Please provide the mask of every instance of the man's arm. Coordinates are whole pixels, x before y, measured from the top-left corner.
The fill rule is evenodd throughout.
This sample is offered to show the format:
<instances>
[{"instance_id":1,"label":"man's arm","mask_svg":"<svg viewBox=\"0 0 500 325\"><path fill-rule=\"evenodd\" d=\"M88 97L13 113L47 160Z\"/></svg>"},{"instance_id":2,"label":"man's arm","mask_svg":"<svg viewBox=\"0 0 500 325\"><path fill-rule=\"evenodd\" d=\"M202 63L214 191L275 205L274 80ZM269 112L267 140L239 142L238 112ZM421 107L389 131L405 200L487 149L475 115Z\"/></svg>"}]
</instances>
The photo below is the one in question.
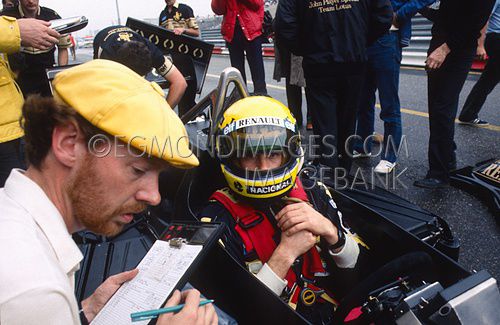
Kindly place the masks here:
<instances>
[{"instance_id":1,"label":"man's arm","mask_svg":"<svg viewBox=\"0 0 500 325\"><path fill-rule=\"evenodd\" d=\"M157 323L160 324L200 324L213 325L217 324L217 316L212 305L199 307L200 293L196 290L190 290L180 293L177 289L172 296L165 304L166 307L178 305L179 303L184 302L185 306L180 312L175 314L171 313L160 316ZM103 282L90 297L82 301L82 308L88 321L91 322L111 297L119 288L125 282L132 280L138 273L138 268L130 271L120 273L110 277ZM68 322L51 322L51 324L72 324Z\"/></svg>"},{"instance_id":2,"label":"man's arm","mask_svg":"<svg viewBox=\"0 0 500 325\"><path fill-rule=\"evenodd\" d=\"M434 23L436 22L438 15L438 10L434 8L429 7L425 7L418 11L422 16Z\"/></svg>"},{"instance_id":3,"label":"man's arm","mask_svg":"<svg viewBox=\"0 0 500 325\"><path fill-rule=\"evenodd\" d=\"M298 44L299 34L299 20L296 0L280 0L278 4L274 25L275 30L275 34L278 42L287 48L293 53L297 55L301 55Z\"/></svg>"},{"instance_id":4,"label":"man's arm","mask_svg":"<svg viewBox=\"0 0 500 325\"><path fill-rule=\"evenodd\" d=\"M216 311L212 304L205 305L200 307L199 304L201 299L199 290L194 289L188 290L181 293L176 289L170 298L163 307L172 307L184 303L183 309L177 313L166 313L161 315L156 323L159 325L171 325L175 324L192 325L218 325L218 319Z\"/></svg>"},{"instance_id":5,"label":"man's arm","mask_svg":"<svg viewBox=\"0 0 500 325\"><path fill-rule=\"evenodd\" d=\"M188 14L187 17L185 17L187 28L174 28L174 32L178 35L185 34L196 37L199 37L200 34L199 27L195 18L193 10L188 6L186 6L188 10Z\"/></svg>"},{"instance_id":6,"label":"man's arm","mask_svg":"<svg viewBox=\"0 0 500 325\"><path fill-rule=\"evenodd\" d=\"M72 45L69 35L65 35L61 37L60 36L57 47L58 49L58 65L60 66L64 66L68 64L68 50Z\"/></svg>"},{"instance_id":7,"label":"man's arm","mask_svg":"<svg viewBox=\"0 0 500 325\"><path fill-rule=\"evenodd\" d=\"M211 3L211 7L213 12L217 15L225 15L226 13L226 0L212 0Z\"/></svg>"},{"instance_id":8,"label":"man's arm","mask_svg":"<svg viewBox=\"0 0 500 325\"><path fill-rule=\"evenodd\" d=\"M476 56L481 60L485 61L487 57L487 53L485 49L485 44L486 32L488 24L487 22L481 30L481 34L479 38L478 39L478 44L476 52Z\"/></svg>"},{"instance_id":9,"label":"man's arm","mask_svg":"<svg viewBox=\"0 0 500 325\"><path fill-rule=\"evenodd\" d=\"M66 48L58 48L58 65L60 66L64 66L68 64L68 49Z\"/></svg>"},{"instance_id":10,"label":"man's arm","mask_svg":"<svg viewBox=\"0 0 500 325\"><path fill-rule=\"evenodd\" d=\"M468 19L467 24L468 28L459 30L459 31L449 29L447 30L443 28L442 34L445 35L445 42L433 51L428 57L426 61L426 67L431 70L439 69L444 62L448 54L456 48L458 48L469 40L477 35L478 31L485 26L491 13L494 4L494 0L483 0L474 7L469 10L473 11L468 14L462 11L464 17ZM459 6L461 5L453 2L447 2L445 7L442 2L439 11L441 16L451 21L458 20L454 25L456 27L461 26L462 23L458 17L450 17L454 11L452 6ZM461 10L465 10L467 9L459 8Z\"/></svg>"},{"instance_id":11,"label":"man's arm","mask_svg":"<svg viewBox=\"0 0 500 325\"><path fill-rule=\"evenodd\" d=\"M169 75L165 78L170 84L168 94L166 99L171 108L177 106L181 99L184 94L187 87L187 83L184 77L180 71L174 66L173 66Z\"/></svg>"},{"instance_id":12,"label":"man's arm","mask_svg":"<svg viewBox=\"0 0 500 325\"><path fill-rule=\"evenodd\" d=\"M152 60L153 66L158 74L168 81L170 85L167 97L166 99L171 108L174 108L178 104L184 93L187 86L187 82L182 74L175 66L169 58L163 55L163 54L153 43L146 39L144 39L151 53Z\"/></svg>"},{"instance_id":13,"label":"man's arm","mask_svg":"<svg viewBox=\"0 0 500 325\"><path fill-rule=\"evenodd\" d=\"M48 49L58 42L59 33L49 27L51 23L30 18L17 20L10 17L0 16L0 52L9 54L18 52L21 45L33 47L44 50Z\"/></svg>"},{"instance_id":14,"label":"man's arm","mask_svg":"<svg viewBox=\"0 0 500 325\"><path fill-rule=\"evenodd\" d=\"M395 19L398 25L406 22L410 20L418 11L427 6L435 2L437 0L411 0L404 3L395 13Z\"/></svg>"},{"instance_id":15,"label":"man's arm","mask_svg":"<svg viewBox=\"0 0 500 325\"><path fill-rule=\"evenodd\" d=\"M0 16L0 53L12 54L17 52L20 50L21 42L21 38L20 27L17 22L15 18Z\"/></svg>"},{"instance_id":16,"label":"man's arm","mask_svg":"<svg viewBox=\"0 0 500 325\"><path fill-rule=\"evenodd\" d=\"M450 27L446 32L446 40L445 42L450 49L460 48L461 45L468 42L472 38L476 38L488 20L492 11L495 0L484 0L478 2L472 7L465 7L464 4L457 2L447 2L447 8L444 8L443 3L441 3L440 11L446 10L441 14L448 16L448 20L453 21L453 28ZM459 6L461 17L450 17L453 12L452 10L452 6ZM464 23L468 28L459 28L464 27ZM462 22L462 19L467 20Z\"/></svg>"},{"instance_id":17,"label":"man's arm","mask_svg":"<svg viewBox=\"0 0 500 325\"><path fill-rule=\"evenodd\" d=\"M259 11L262 6L264 6L264 1L262 0L238 0L242 3L249 9L253 11Z\"/></svg>"},{"instance_id":18,"label":"man's arm","mask_svg":"<svg viewBox=\"0 0 500 325\"><path fill-rule=\"evenodd\" d=\"M329 254L333 259L339 268L354 268L358 259L359 249L351 234L347 229L343 227L342 217L335 207L329 205L324 212L322 208L321 213L307 203L303 202L288 205L281 210L276 216L278 223L278 227L289 236L293 236L298 232L306 230L312 233L315 237L320 236L327 246L334 245L339 241L338 228L345 234L346 238L344 245L333 250L329 250Z\"/></svg>"},{"instance_id":19,"label":"man's arm","mask_svg":"<svg viewBox=\"0 0 500 325\"><path fill-rule=\"evenodd\" d=\"M129 271L123 272L109 277L97 288L93 294L81 302L83 311L88 321L91 322L111 297L119 288L122 284L133 279L138 273L138 269L134 269Z\"/></svg>"},{"instance_id":20,"label":"man's arm","mask_svg":"<svg viewBox=\"0 0 500 325\"><path fill-rule=\"evenodd\" d=\"M368 37L368 44L372 43L386 33L390 29L393 19L393 12L390 0L372 0L372 5L370 11L370 21Z\"/></svg>"},{"instance_id":21,"label":"man's arm","mask_svg":"<svg viewBox=\"0 0 500 325\"><path fill-rule=\"evenodd\" d=\"M200 33L199 29L197 28L174 28L174 30L173 30L176 35L180 35L184 34L189 35L195 37L199 37Z\"/></svg>"},{"instance_id":22,"label":"man's arm","mask_svg":"<svg viewBox=\"0 0 500 325\"><path fill-rule=\"evenodd\" d=\"M241 238L234 228L236 224L233 218L229 212L223 205L215 201L210 201L202 210L198 215L198 219L206 218L213 222L220 222L226 225L226 229L221 238L225 250L236 260L240 262L243 267L245 267L244 248ZM271 290L279 296L288 283L284 279L287 271L295 259L289 258L290 254L284 251L282 242L274 252L270 260L257 272L256 277ZM270 268L269 262L273 266Z\"/></svg>"},{"instance_id":23,"label":"man's arm","mask_svg":"<svg viewBox=\"0 0 500 325\"><path fill-rule=\"evenodd\" d=\"M170 85L168 93L166 100L172 109L178 104L184 93L187 87L187 83L184 77L180 71L175 67L169 58L163 56L164 63L159 66L160 67L155 68L158 74L160 74L164 79L168 81Z\"/></svg>"},{"instance_id":24,"label":"man's arm","mask_svg":"<svg viewBox=\"0 0 500 325\"><path fill-rule=\"evenodd\" d=\"M185 30L184 33L191 36L198 37L200 36L200 32L199 29L191 28L189 28Z\"/></svg>"},{"instance_id":25,"label":"man's arm","mask_svg":"<svg viewBox=\"0 0 500 325\"><path fill-rule=\"evenodd\" d=\"M289 235L284 232L281 233L281 239L279 244L272 254L269 260L256 275L257 278L278 295L280 295L288 283L285 278L289 269L297 258L305 253L313 247L316 243L316 236L308 230L303 230L291 235Z\"/></svg>"},{"instance_id":26,"label":"man's arm","mask_svg":"<svg viewBox=\"0 0 500 325\"><path fill-rule=\"evenodd\" d=\"M21 324L25 325L48 324L76 324L75 321L78 317L71 308L71 303L65 295L63 290L48 285L36 288L16 296L2 304L0 319L0 324Z\"/></svg>"}]
</instances>

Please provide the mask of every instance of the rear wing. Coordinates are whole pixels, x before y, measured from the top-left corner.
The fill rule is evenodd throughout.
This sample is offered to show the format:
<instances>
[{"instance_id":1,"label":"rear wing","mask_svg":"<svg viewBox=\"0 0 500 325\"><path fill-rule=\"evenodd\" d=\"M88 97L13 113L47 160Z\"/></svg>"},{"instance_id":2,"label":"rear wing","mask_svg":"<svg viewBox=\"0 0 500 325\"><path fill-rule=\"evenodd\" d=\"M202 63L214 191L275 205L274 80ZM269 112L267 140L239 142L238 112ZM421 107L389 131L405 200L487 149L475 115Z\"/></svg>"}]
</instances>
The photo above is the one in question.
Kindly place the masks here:
<instances>
[{"instance_id":1,"label":"rear wing","mask_svg":"<svg viewBox=\"0 0 500 325\"><path fill-rule=\"evenodd\" d=\"M214 45L208 43L194 37L183 35L177 35L173 32L161 27L154 25L129 17L127 20L126 26L137 32L149 40L154 44L165 54L172 56L174 64L183 73L186 78L196 79L197 85L197 93L200 94L205 80ZM191 72L187 75L185 71Z\"/></svg>"}]
</instances>

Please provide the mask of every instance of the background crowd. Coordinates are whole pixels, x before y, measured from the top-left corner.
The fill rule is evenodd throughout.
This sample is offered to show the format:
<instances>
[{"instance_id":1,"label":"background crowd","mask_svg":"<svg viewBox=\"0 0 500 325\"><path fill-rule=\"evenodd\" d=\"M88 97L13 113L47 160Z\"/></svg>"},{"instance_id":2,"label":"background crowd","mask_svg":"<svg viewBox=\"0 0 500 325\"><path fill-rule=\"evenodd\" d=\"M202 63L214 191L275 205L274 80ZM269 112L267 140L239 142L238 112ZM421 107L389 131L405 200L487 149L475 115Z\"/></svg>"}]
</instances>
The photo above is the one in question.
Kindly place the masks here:
<instances>
[{"instance_id":1,"label":"background crowd","mask_svg":"<svg viewBox=\"0 0 500 325\"><path fill-rule=\"evenodd\" d=\"M312 6L309 1L279 0L274 19L265 9L264 2L259 0L212 0L213 13L223 16L221 32L229 50L231 65L240 70L245 81L245 57L249 63L254 95L267 95L261 43L273 37L276 49L274 79L285 78L287 104L298 121L299 127L304 125L321 139L332 135L335 143L336 153L318 140L320 158L315 160L316 164L333 168L340 167L350 170L352 159L371 157L374 135L376 92L380 103L380 115L384 128L380 161L373 171L383 174L391 173L396 166L402 137L404 133L401 117L399 94L399 74L403 48L409 45L411 38L411 18L419 12L433 22L432 38L426 63L428 74L428 102L430 135L428 145L429 171L424 179L416 181L414 185L429 188L441 188L448 184L450 171L456 168L454 133L454 122L458 108L458 98L473 60L477 56L488 61L482 76L471 92L459 116L459 122L476 126L488 125L478 114L487 96L498 84L498 35L500 28L499 1L485 0L472 7L467 5L466 1L404 0L377 0L363 1L359 4L349 3L340 9L332 5ZM3 54L24 97L34 93L49 97L50 91L44 69L56 65L55 54L57 48L57 65L68 64L68 49L74 50L74 41L67 35L57 39L56 46L48 46L43 50L23 44L18 53ZM17 109L1 108L9 113L3 115L0 128L0 185L4 182L12 167L24 167L22 131L15 129ZM171 60L183 76L191 76L182 82L177 74L177 84L170 75L170 103L178 107L180 116L195 105L196 81L193 65L182 55L173 54ZM173 0L167 0L165 8L159 15L158 25L178 33L199 38L200 30L193 11L189 6ZM2 15L17 18L33 18L45 21L60 17L55 11L39 5L38 1L3 0ZM306 93L307 119L303 121L302 88Z\"/></svg>"}]
</instances>

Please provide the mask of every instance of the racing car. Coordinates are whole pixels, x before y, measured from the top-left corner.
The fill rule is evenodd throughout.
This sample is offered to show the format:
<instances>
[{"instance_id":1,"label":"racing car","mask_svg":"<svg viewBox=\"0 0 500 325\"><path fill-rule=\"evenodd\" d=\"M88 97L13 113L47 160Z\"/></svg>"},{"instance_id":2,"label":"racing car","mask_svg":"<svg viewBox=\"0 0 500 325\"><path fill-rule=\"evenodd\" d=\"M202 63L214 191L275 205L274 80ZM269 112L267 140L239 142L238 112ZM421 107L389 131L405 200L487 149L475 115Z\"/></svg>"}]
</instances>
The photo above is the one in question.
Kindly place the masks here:
<instances>
[{"instance_id":1,"label":"racing car","mask_svg":"<svg viewBox=\"0 0 500 325\"><path fill-rule=\"evenodd\" d=\"M500 324L500 295L496 280L485 271L471 273L458 264L459 244L444 220L382 189L370 191L352 186L342 190L331 189L334 198L352 230L360 236L369 249L369 262L362 266L363 278L340 298L339 308L335 311L333 324L342 324L353 309L358 309L359 315L351 324ZM200 167L189 171L175 170L161 176L160 187L163 197L161 204L136 217L135 222L115 238L103 238L87 232L78 233L75 237L85 255L77 283L77 299L85 299L107 276L135 267L151 246L171 224L187 224L198 223L197 213L214 190L224 186L224 180L212 149L212 141L218 119L231 103L249 95L237 69L229 68L222 72L218 86L182 117L191 140L192 146L200 160ZM217 305L243 324L307 324L306 320L293 310L227 253L221 245L215 245L188 279L191 284L216 301Z\"/></svg>"},{"instance_id":2,"label":"racing car","mask_svg":"<svg viewBox=\"0 0 500 325\"><path fill-rule=\"evenodd\" d=\"M352 183L343 189L336 189L333 183L325 182L350 228L361 237L369 252L368 261L360 266L362 275L355 285L338 296L340 303L334 314L333 324L343 324L354 309L359 316L348 324L500 324L500 295L497 283L486 271L470 272L457 263L460 245L444 220L381 188L367 189ZM193 149L200 161L200 167L190 170L168 170L160 176L161 203L134 217L134 221L117 236L108 238L84 231L73 236L85 256L76 280L76 294L78 301L85 299L109 276L136 267L155 241L161 238L173 225L204 226L196 216L214 190L224 187L225 181L214 153L212 142L217 122L227 108L238 99L250 96L238 70L229 67L221 73L218 85L181 118L186 126ZM222 245L212 245L194 271L185 280L216 301L216 305L242 324L308 324L307 320L297 313L227 253ZM174 49L183 52L192 59L194 67L193 78L197 78L200 93L212 49L201 41L174 37L154 26L130 19L128 25L167 51ZM61 69L53 69L47 73L49 81Z\"/></svg>"}]
</instances>

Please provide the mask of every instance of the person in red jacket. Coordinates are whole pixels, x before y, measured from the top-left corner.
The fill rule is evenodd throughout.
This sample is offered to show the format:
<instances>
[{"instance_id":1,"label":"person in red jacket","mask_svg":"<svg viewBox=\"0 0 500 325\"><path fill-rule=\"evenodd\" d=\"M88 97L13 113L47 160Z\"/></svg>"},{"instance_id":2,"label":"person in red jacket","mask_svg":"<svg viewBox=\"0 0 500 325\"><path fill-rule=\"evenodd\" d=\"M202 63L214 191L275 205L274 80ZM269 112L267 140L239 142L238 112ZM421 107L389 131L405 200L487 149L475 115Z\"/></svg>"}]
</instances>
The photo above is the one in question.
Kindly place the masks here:
<instances>
[{"instance_id":1,"label":"person in red jacket","mask_svg":"<svg viewBox=\"0 0 500 325\"><path fill-rule=\"evenodd\" d=\"M264 13L264 0L212 0L211 7L215 14L224 16L221 29L222 36L226 40L230 55L231 65L236 68L241 72L243 78L246 83L245 64L245 54L246 54L250 69L254 86L254 94L267 95L264 66L262 52L262 42L261 38Z\"/></svg>"}]
</instances>

